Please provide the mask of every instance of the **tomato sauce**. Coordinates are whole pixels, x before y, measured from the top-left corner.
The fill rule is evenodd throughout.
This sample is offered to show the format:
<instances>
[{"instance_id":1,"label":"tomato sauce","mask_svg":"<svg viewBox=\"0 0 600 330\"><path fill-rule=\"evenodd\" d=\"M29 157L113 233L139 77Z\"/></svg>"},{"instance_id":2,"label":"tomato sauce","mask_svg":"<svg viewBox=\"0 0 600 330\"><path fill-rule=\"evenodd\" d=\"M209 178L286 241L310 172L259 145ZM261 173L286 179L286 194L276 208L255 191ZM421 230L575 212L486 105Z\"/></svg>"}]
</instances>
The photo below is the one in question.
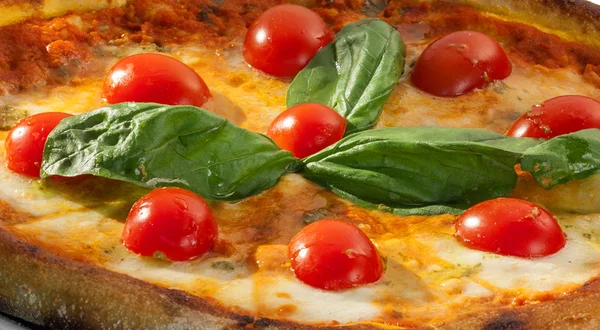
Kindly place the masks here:
<instances>
[{"instance_id":1,"label":"tomato sauce","mask_svg":"<svg viewBox=\"0 0 600 330\"><path fill-rule=\"evenodd\" d=\"M243 37L247 27L264 10L283 1L275 0L253 0L240 3L226 0L221 6L212 1L136 0L125 8L109 9L77 15L70 15L49 20L33 19L14 25L0 27L0 94L10 94L44 85L67 84L76 76L84 76L91 72L95 46L104 43L123 45L128 43L165 45L193 41L211 47L223 47ZM551 68L571 67L591 81L600 84L600 52L587 45L564 40L524 24L505 21L483 15L473 8L440 1L430 4L405 0L391 2L378 16L402 29L411 24L417 24L424 37L430 39L456 30L471 29L487 33L500 41L512 60L526 64L536 64ZM335 31L339 31L347 22L366 17L361 11L361 1L333 1L319 8L314 8Z\"/></svg>"}]
</instances>

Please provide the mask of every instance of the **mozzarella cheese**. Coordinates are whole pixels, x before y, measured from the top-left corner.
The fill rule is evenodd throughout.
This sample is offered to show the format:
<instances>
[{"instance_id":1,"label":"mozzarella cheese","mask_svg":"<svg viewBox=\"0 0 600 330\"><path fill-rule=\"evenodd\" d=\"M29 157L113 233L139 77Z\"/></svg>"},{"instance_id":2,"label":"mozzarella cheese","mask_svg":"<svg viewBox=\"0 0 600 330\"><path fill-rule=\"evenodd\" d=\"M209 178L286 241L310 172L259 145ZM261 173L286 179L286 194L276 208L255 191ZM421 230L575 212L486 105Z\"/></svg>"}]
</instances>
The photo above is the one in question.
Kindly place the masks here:
<instances>
[{"instance_id":1,"label":"mozzarella cheese","mask_svg":"<svg viewBox=\"0 0 600 330\"><path fill-rule=\"evenodd\" d=\"M594 178L573 185L589 183L584 193L573 195L573 186L558 187L549 192L529 189L525 181L514 192L522 198L566 201L554 209L568 237L566 247L554 255L531 260L497 255L465 248L453 238L453 216L440 216L421 219L406 218L370 211L359 210L297 175L287 175L273 189L235 204L213 203L222 238L232 243L236 251L230 255L212 254L191 262L173 263L136 256L125 249L119 241L127 209L145 190L125 184L100 180L88 186L61 187L59 183L27 179L6 169L3 143L0 149L0 200L5 201L18 211L30 215L27 220L6 227L27 240L62 255L81 260L169 288L180 289L197 295L214 297L226 305L262 316L306 322L347 323L365 321L394 322L394 314L400 313L404 319L428 320L467 308L474 310L516 299L535 302L538 295L555 292L559 295L579 286L600 273L600 221L597 185ZM431 126L478 127L502 133L515 118L535 104L552 97L568 94L582 94L600 99L600 91L584 82L580 76L568 70L550 70L540 67L515 67L512 75L505 80L456 99L433 97L414 88L405 78L398 84L386 105L378 126ZM379 282L358 288L339 292L327 292L307 286L296 279L287 266L285 247L290 237L302 227L301 214L327 206L331 202L347 206L351 213L392 229L387 234L377 235L368 230L368 220L361 224L386 260L386 272ZM268 77L246 66L241 58L239 46L216 51L195 47L171 47L171 54L193 67L206 81L213 95L205 107L241 126L257 132L265 132L268 125L285 107L286 82ZM80 113L105 105L100 96L101 76L82 79L77 85L58 87L49 92L40 91L2 98L0 102L31 114L48 111ZM252 236L261 234L259 229L251 227L241 229L233 224L248 218L264 222L274 234L265 241L254 242ZM145 48L120 49L109 46L104 50L118 57L149 50ZM416 59L424 44L409 45L408 64ZM561 209L591 213L587 215L560 213ZM106 72L112 63L99 60L99 64ZM280 211L275 218L268 211L278 207ZM0 140L6 138L6 132L0 132Z\"/></svg>"}]
</instances>

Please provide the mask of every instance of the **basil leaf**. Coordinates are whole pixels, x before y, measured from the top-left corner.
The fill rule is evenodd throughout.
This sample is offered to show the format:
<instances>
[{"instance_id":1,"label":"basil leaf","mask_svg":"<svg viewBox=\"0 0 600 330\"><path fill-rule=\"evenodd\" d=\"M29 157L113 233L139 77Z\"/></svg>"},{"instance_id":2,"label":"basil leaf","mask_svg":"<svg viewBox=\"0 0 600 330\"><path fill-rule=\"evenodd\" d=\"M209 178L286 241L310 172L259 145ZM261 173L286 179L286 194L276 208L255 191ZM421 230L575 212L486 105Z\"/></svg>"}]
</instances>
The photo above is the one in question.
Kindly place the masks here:
<instances>
[{"instance_id":1,"label":"basil leaf","mask_svg":"<svg viewBox=\"0 0 600 330\"><path fill-rule=\"evenodd\" d=\"M508 195L516 185L517 177L514 168L523 152L540 142L532 139L516 139L484 130L470 129L424 127L405 128L396 127L361 132L344 138L336 144L304 160L305 166L302 174L309 179L360 205L380 208L398 214L425 214L456 213L480 201Z\"/></svg>"},{"instance_id":2,"label":"basil leaf","mask_svg":"<svg viewBox=\"0 0 600 330\"><path fill-rule=\"evenodd\" d=\"M534 177L539 186L549 189L559 184L565 183L572 180L577 180L584 179L596 173L600 172L600 130L596 129L588 129L569 134L558 136L553 138L527 150L524 154L521 160L521 169L531 173Z\"/></svg>"},{"instance_id":3,"label":"basil leaf","mask_svg":"<svg viewBox=\"0 0 600 330\"><path fill-rule=\"evenodd\" d=\"M288 166L292 166L297 162L290 152L280 150L273 141L263 135L245 130L208 111L190 106L169 106L146 103L122 103L103 108L84 114L65 119L51 132L46 143L42 167L42 178L51 175L72 176L88 174L130 182L146 187L177 186L191 190L208 199L219 200L239 200L275 185Z\"/></svg>"},{"instance_id":4,"label":"basil leaf","mask_svg":"<svg viewBox=\"0 0 600 330\"><path fill-rule=\"evenodd\" d=\"M324 104L330 106L347 119L347 134L367 129L376 125L384 104L403 72L405 60L405 46L400 35L393 26L379 19L365 19L347 25L337 34L334 41L319 51L308 64L295 78L288 89L287 98L287 107L309 102Z\"/></svg>"}]
</instances>

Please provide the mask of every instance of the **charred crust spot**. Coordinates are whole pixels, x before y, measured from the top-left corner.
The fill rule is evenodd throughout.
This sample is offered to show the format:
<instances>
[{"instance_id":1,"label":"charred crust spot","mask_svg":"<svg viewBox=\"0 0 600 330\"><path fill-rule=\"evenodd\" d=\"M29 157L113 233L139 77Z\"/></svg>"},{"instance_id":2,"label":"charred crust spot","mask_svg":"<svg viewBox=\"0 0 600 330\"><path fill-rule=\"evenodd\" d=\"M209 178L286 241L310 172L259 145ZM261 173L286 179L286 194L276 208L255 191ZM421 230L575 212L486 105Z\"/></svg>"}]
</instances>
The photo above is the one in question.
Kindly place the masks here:
<instances>
[{"instance_id":1,"label":"charred crust spot","mask_svg":"<svg viewBox=\"0 0 600 330\"><path fill-rule=\"evenodd\" d=\"M251 316L247 316L237 315L236 318L238 322L236 325L237 328L246 327L253 324L254 322L254 317Z\"/></svg>"},{"instance_id":2,"label":"charred crust spot","mask_svg":"<svg viewBox=\"0 0 600 330\"><path fill-rule=\"evenodd\" d=\"M374 329L373 325L369 324L361 324L339 325L334 322L329 324L315 324L313 325L296 323L288 321L282 321L265 318L259 318L254 322L253 327L255 329L270 329L275 328L279 329L296 330L296 329L309 330L313 329L316 330L337 330L341 329L350 330L370 330Z\"/></svg>"},{"instance_id":3,"label":"charred crust spot","mask_svg":"<svg viewBox=\"0 0 600 330\"><path fill-rule=\"evenodd\" d=\"M483 326L483 330L516 330L523 329L525 325L525 322L517 317L514 313L504 313L499 315L496 319L491 321L487 323Z\"/></svg>"},{"instance_id":4,"label":"charred crust spot","mask_svg":"<svg viewBox=\"0 0 600 330\"><path fill-rule=\"evenodd\" d=\"M265 318L260 318L255 321L253 325L254 329L260 329L279 328L283 328L291 330L298 329L298 328L309 329L314 328L310 326L302 326L296 323L281 321ZM327 327L322 327L321 329L327 329Z\"/></svg>"},{"instance_id":5,"label":"charred crust spot","mask_svg":"<svg viewBox=\"0 0 600 330\"><path fill-rule=\"evenodd\" d=\"M79 329L90 329L94 328L94 323L87 322L83 319L77 318L64 318L52 316L48 317L44 318L43 323L45 327L52 329L62 329L67 330L74 329L72 330ZM33 328L36 329L43 329L41 328Z\"/></svg>"},{"instance_id":6,"label":"charred crust spot","mask_svg":"<svg viewBox=\"0 0 600 330\"><path fill-rule=\"evenodd\" d=\"M25 253L26 255L35 256L39 255L41 252L42 251L40 247L33 245L27 244L23 244L25 245L20 246Z\"/></svg>"},{"instance_id":7,"label":"charred crust spot","mask_svg":"<svg viewBox=\"0 0 600 330\"><path fill-rule=\"evenodd\" d=\"M215 22L211 19L211 15L219 15L221 11L217 6L204 4L200 6L200 10L197 15L198 20L208 24L215 24Z\"/></svg>"},{"instance_id":8,"label":"charred crust spot","mask_svg":"<svg viewBox=\"0 0 600 330\"><path fill-rule=\"evenodd\" d=\"M277 325L278 322L275 322L274 320L263 318L259 318L261 319L257 319L254 323L254 327L257 328L268 328Z\"/></svg>"}]
</instances>

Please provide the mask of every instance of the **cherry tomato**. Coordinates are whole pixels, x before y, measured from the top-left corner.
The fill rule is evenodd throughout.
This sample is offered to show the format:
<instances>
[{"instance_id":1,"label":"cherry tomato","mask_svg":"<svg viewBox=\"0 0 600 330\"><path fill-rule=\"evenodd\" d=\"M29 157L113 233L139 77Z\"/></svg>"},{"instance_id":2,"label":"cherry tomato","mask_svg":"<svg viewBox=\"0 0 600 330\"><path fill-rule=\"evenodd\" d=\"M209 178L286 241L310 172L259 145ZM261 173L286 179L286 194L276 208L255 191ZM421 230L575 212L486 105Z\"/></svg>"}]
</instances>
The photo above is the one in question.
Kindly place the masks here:
<instances>
[{"instance_id":1,"label":"cherry tomato","mask_svg":"<svg viewBox=\"0 0 600 330\"><path fill-rule=\"evenodd\" d=\"M540 105L535 105L531 109L516 120L506 134L509 136L539 138L549 139L556 136L570 133L589 128L600 128L600 101L584 96L572 95L556 97L545 101Z\"/></svg>"},{"instance_id":2,"label":"cherry tomato","mask_svg":"<svg viewBox=\"0 0 600 330\"><path fill-rule=\"evenodd\" d=\"M210 208L201 196L184 189L173 187L155 189L138 200L131 209L126 221L122 237L122 241L125 247L134 253L144 256L154 256L164 258L173 261L185 261L194 259L203 255L213 246L218 233L217 225Z\"/></svg>"},{"instance_id":3,"label":"cherry tomato","mask_svg":"<svg viewBox=\"0 0 600 330\"><path fill-rule=\"evenodd\" d=\"M317 51L333 40L333 34L321 17L309 9L298 5L290 4L282 4L271 8L262 13L249 27L243 45L243 55L247 63L253 67L275 77L293 77L308 64Z\"/></svg>"},{"instance_id":4,"label":"cherry tomato","mask_svg":"<svg viewBox=\"0 0 600 330\"><path fill-rule=\"evenodd\" d=\"M211 95L207 86L201 77L191 68L177 59L162 54L150 53L142 53L123 58L111 68L104 81L103 94L108 103L135 102L151 102L172 105L186 105L201 106L208 100Z\"/></svg>"},{"instance_id":5,"label":"cherry tomato","mask_svg":"<svg viewBox=\"0 0 600 330\"><path fill-rule=\"evenodd\" d=\"M527 201L510 198L500 198L482 202L470 208L459 217L455 225L456 235L459 241L472 248L504 255L530 258L547 256L553 254L563 248L566 242L565 235L554 217L544 209Z\"/></svg>"},{"instance_id":6,"label":"cherry tomato","mask_svg":"<svg viewBox=\"0 0 600 330\"><path fill-rule=\"evenodd\" d=\"M511 64L501 46L492 38L482 33L473 31L459 31L447 35L433 42L423 51L414 68L411 77L413 84L424 91L437 96L458 96L484 86L487 82L504 79L509 76L512 70Z\"/></svg>"},{"instance_id":7,"label":"cherry tomato","mask_svg":"<svg viewBox=\"0 0 600 330\"><path fill-rule=\"evenodd\" d=\"M343 137L346 127L346 121L343 117L330 107L324 105L313 103L305 103L291 107L277 116L271 124L266 134L273 139L281 148L290 151L296 158L303 158L317 152L326 147L338 141Z\"/></svg>"},{"instance_id":8,"label":"cherry tomato","mask_svg":"<svg viewBox=\"0 0 600 330\"><path fill-rule=\"evenodd\" d=\"M46 113L40 113L20 120L9 132L5 142L7 164L7 168L18 173L33 177L40 177L40 171L43 155L45 143L49 134L59 123L63 119L72 116L71 114L56 112L48 112Z\"/></svg>"},{"instance_id":9,"label":"cherry tomato","mask_svg":"<svg viewBox=\"0 0 600 330\"><path fill-rule=\"evenodd\" d=\"M288 247L288 255L291 261L291 265L298 279L311 286L326 290L341 290L375 282L383 275L383 263L374 245L362 231L353 224L339 220L325 219L310 224L293 237Z\"/></svg>"}]
</instances>

